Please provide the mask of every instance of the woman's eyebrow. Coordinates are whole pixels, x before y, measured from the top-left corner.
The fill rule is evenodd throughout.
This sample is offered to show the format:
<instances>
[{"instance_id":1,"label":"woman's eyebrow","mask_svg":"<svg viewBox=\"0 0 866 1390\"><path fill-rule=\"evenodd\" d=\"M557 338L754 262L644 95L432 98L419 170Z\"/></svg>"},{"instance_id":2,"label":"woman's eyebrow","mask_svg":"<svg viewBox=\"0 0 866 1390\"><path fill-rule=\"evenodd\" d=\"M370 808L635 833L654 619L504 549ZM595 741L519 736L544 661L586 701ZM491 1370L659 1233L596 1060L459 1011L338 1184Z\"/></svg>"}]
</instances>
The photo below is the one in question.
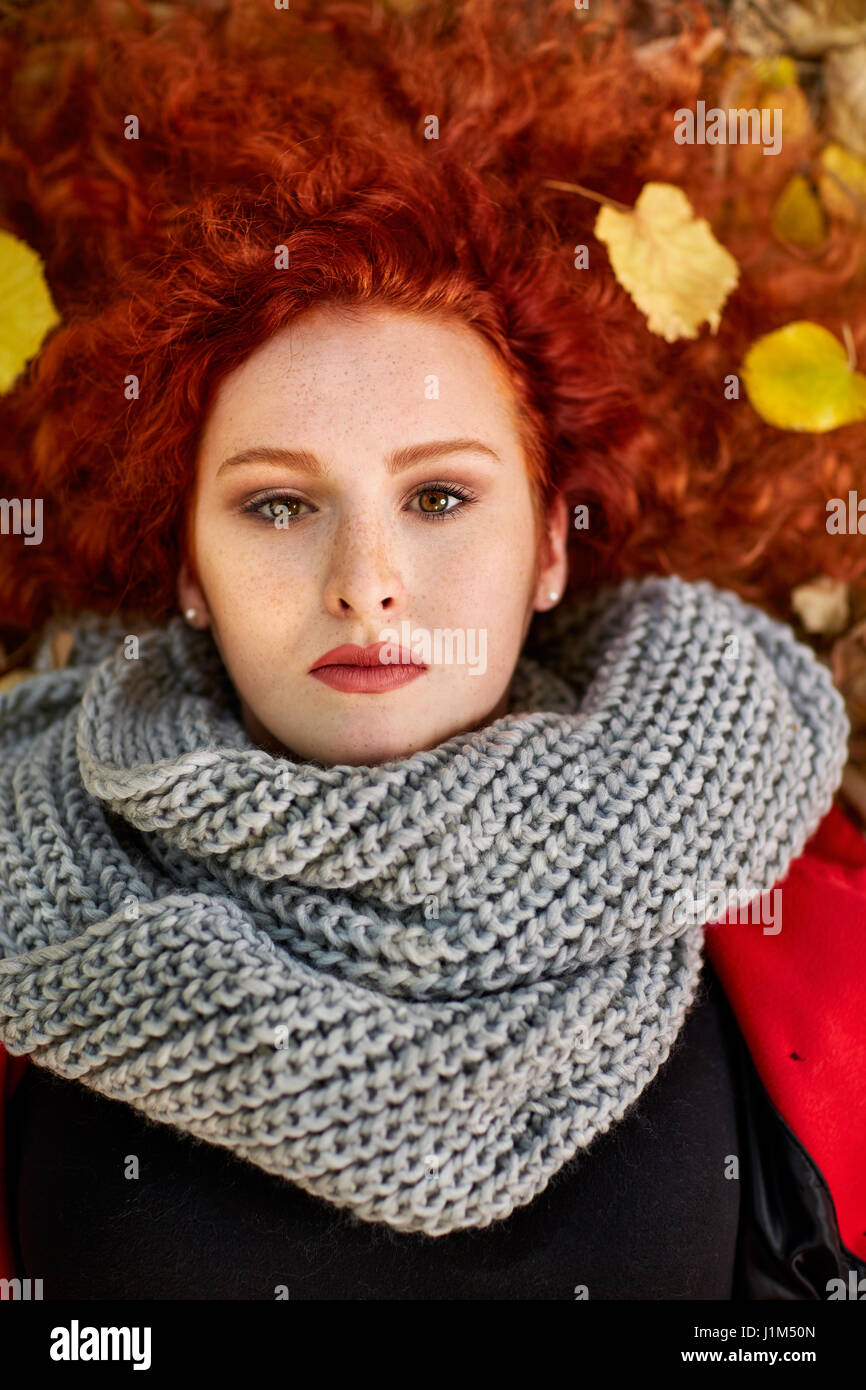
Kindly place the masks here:
<instances>
[{"instance_id":1,"label":"woman's eyebrow","mask_svg":"<svg viewBox=\"0 0 866 1390\"><path fill-rule=\"evenodd\" d=\"M271 446L253 446L234 454L222 462L217 471L217 476L230 467L253 463L286 467L320 476L327 472L326 466L312 451ZM501 457L488 445L479 439L460 438L451 440L424 442L396 449L386 458L386 469L389 474L395 474L413 465L445 454L461 452L482 452L501 463Z\"/></svg>"}]
</instances>

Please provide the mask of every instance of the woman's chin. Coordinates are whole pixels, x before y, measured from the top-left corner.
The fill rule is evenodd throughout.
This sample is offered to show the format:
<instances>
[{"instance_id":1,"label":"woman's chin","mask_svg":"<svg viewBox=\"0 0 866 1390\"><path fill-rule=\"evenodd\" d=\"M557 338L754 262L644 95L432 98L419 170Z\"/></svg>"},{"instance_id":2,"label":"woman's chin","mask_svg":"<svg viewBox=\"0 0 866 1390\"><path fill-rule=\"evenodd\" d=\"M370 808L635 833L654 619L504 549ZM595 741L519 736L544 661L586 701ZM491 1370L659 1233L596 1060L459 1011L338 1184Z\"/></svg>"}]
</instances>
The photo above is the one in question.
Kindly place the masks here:
<instances>
[{"instance_id":1,"label":"woman's chin","mask_svg":"<svg viewBox=\"0 0 866 1390\"><path fill-rule=\"evenodd\" d=\"M361 766L374 766L390 762L405 760L426 747L432 747L440 740L425 740L405 737L373 741L363 739L311 744L307 756L296 760L314 762L327 767L340 765Z\"/></svg>"},{"instance_id":2,"label":"woman's chin","mask_svg":"<svg viewBox=\"0 0 866 1390\"><path fill-rule=\"evenodd\" d=\"M371 766L408 759L419 752L435 748L450 736L450 731L427 728L415 730L358 730L354 737L351 729L343 728L338 735L331 731L318 736L304 737L295 730L293 734L286 730L286 741L282 743L271 736L256 740L264 747L278 756L284 756L296 762L309 762L328 767L340 765Z\"/></svg>"},{"instance_id":3,"label":"woman's chin","mask_svg":"<svg viewBox=\"0 0 866 1390\"><path fill-rule=\"evenodd\" d=\"M341 719L313 722L307 727L296 721L292 727L267 728L247 707L244 720L247 731L258 745L275 755L298 763L309 762L328 767L340 765L373 766L407 759L423 751L432 750L459 734L478 730L504 712L498 707L480 716L472 710L455 711L450 718L442 711L437 719L424 718L399 720L382 716L382 711L371 709L361 718L347 710Z\"/></svg>"}]
</instances>

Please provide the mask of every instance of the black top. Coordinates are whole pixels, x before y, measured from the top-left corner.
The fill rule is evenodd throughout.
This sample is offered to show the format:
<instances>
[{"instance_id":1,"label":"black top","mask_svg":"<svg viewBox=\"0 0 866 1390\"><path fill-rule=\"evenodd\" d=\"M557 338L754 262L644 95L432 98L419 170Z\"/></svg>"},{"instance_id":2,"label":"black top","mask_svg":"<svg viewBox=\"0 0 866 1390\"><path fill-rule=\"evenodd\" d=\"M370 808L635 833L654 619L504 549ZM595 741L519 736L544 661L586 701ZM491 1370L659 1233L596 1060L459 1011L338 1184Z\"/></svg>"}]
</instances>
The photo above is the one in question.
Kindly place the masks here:
<instances>
[{"instance_id":1,"label":"black top","mask_svg":"<svg viewBox=\"0 0 866 1390\"><path fill-rule=\"evenodd\" d=\"M736 1025L710 963L705 960L697 997L666 1063L621 1121L564 1167L533 1202L486 1228L431 1237L367 1223L230 1154L31 1064L20 1081L7 1112L12 1235L21 1277L42 1278L45 1299L547 1299L575 1299L584 1285L589 1299L732 1299L742 1184L734 1175L741 1121L734 1055ZM125 1177L131 1154L138 1158L139 1177Z\"/></svg>"}]
</instances>

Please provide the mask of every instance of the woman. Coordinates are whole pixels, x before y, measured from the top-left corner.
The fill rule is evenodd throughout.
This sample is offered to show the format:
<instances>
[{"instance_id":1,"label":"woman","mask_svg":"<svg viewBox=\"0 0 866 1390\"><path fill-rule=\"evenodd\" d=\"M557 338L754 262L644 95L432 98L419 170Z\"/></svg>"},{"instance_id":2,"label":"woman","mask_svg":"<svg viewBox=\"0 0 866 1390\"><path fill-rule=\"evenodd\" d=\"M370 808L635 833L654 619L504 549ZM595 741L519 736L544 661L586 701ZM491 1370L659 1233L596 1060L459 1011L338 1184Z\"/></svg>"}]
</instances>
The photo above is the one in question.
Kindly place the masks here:
<instances>
[{"instance_id":1,"label":"woman","mask_svg":"<svg viewBox=\"0 0 866 1390\"><path fill-rule=\"evenodd\" d=\"M46 1297L822 1297L861 1262L849 1234L860 1191L846 1189L844 1239L826 1179L770 1099L792 1095L769 1058L759 1081L736 1016L738 956L777 968L803 937L754 930L733 954L719 926L719 979L703 953L710 884L759 900L809 854L854 832L831 802L846 758L847 717L826 670L786 627L727 588L676 572L626 579L600 560L657 468L661 424L643 398L643 345L609 282L576 289L540 212L518 222L468 166L395 144L383 154L369 130L344 130L281 153L281 177L191 201L155 258L128 268L123 300L103 313L70 321L45 344L19 410L38 475L58 512L8 611L45 620L51 578L60 588L53 615L73 632L65 664L52 670L49 622L28 679L0 696L2 901L0 1039L11 1058L29 1057L8 1104L10 1245L16 1274L44 1280ZM575 547L573 503L593 504L592 545ZM782 1225L763 1184L770 1166L788 1176ZM79 430L58 406L65 373L75 382ZM802 1221L823 1233L803 1264Z\"/></svg>"}]
</instances>

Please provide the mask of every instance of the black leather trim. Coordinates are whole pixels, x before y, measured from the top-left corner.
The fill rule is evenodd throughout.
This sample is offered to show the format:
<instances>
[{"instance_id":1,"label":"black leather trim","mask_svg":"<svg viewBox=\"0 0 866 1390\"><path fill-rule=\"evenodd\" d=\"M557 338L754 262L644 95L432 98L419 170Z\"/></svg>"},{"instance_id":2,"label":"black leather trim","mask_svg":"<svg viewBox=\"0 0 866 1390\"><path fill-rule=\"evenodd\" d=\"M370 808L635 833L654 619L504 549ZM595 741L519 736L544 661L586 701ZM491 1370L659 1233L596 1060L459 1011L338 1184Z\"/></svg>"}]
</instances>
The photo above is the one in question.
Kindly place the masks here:
<instances>
[{"instance_id":1,"label":"black leather trim","mask_svg":"<svg viewBox=\"0 0 866 1390\"><path fill-rule=\"evenodd\" d=\"M866 1277L866 1264L847 1248L841 1240L835 1206L829 1186L813 1159L772 1103L731 1013L732 1062L739 1077L741 1210L732 1299L749 1301L828 1300L828 1280L841 1278L847 1286L850 1272Z\"/></svg>"}]
</instances>

